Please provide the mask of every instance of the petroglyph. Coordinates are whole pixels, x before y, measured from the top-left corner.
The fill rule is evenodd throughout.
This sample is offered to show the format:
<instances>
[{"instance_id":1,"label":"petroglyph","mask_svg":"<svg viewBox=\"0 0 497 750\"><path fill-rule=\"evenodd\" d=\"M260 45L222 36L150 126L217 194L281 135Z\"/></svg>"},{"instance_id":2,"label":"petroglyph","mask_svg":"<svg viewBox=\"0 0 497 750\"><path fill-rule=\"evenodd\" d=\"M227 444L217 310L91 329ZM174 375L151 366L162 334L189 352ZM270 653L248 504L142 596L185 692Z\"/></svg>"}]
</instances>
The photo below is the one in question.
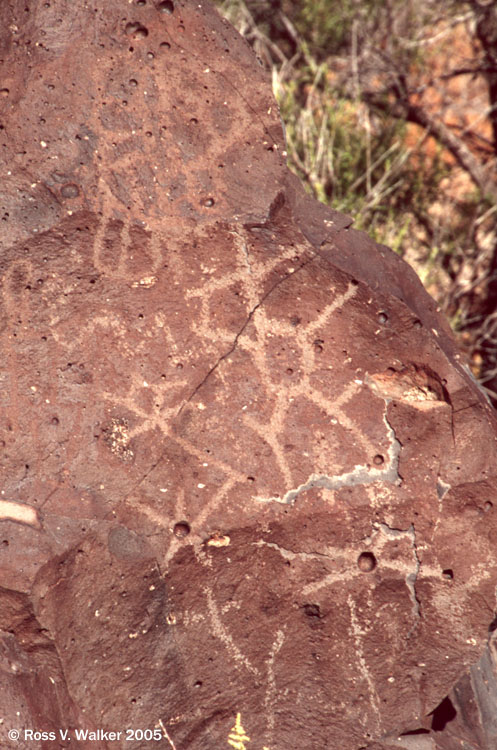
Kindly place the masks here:
<instances>
[{"instance_id":1,"label":"petroglyph","mask_svg":"<svg viewBox=\"0 0 497 750\"><path fill-rule=\"evenodd\" d=\"M12 501L0 500L0 521L4 520L9 520L30 525L36 528L40 528L41 525L39 519L37 510L30 506Z\"/></svg>"},{"instance_id":2,"label":"petroglyph","mask_svg":"<svg viewBox=\"0 0 497 750\"><path fill-rule=\"evenodd\" d=\"M330 490L337 490L348 487L371 484L379 481L400 484L401 480L398 474L398 458L400 450L400 446L391 427L384 416L391 442L389 452L389 464L383 469L362 465L355 466L352 471L336 476L311 475L307 482L295 489L289 490L281 497L255 497L254 499L260 502L278 502L284 504L293 505L301 493L313 488L324 488Z\"/></svg>"},{"instance_id":3,"label":"petroglyph","mask_svg":"<svg viewBox=\"0 0 497 750\"><path fill-rule=\"evenodd\" d=\"M26 726L33 725L41 693L48 726L78 715L99 716L107 726L158 726L168 747L209 748L363 747L399 727L417 726L422 701L433 710L486 641L495 597L495 430L453 356L453 345L433 304L401 260L351 228L351 220L309 200L287 170L279 114L263 71L249 49L211 7L191 2L106 2L104 13L84 3L35 3L17 30L37 43L13 45L14 23L3 28L7 77L21 71L2 116L2 137L8 162L3 188L8 212L0 262L0 465L2 472L0 563L4 629L27 662L31 683L9 685L13 696L22 693ZM108 538L125 539L128 532L140 554L112 554ZM58 694L45 679L40 654L49 655ZM87 685L88 652L92 655L92 682ZM16 707L7 719L17 727ZM12 2L6 15L21 12Z\"/></svg>"},{"instance_id":4,"label":"petroglyph","mask_svg":"<svg viewBox=\"0 0 497 750\"><path fill-rule=\"evenodd\" d=\"M359 671L366 683L369 694L370 704L373 709L374 713L372 717L368 717L369 721L373 721L376 725L376 731L378 731L381 725L381 718L379 698L377 692L374 678L368 665L364 650L363 642L363 638L366 633L359 622L356 609L356 604L351 595L347 600L350 612L351 630L355 643L355 654L359 667Z\"/></svg>"},{"instance_id":5,"label":"petroglyph","mask_svg":"<svg viewBox=\"0 0 497 750\"><path fill-rule=\"evenodd\" d=\"M244 656L240 649L223 623L212 593L212 592L206 589L205 593L208 605L208 610L211 621L212 631L228 650L230 656L239 668L243 667L251 673L258 676L260 671L252 665L246 656Z\"/></svg>"}]
</instances>

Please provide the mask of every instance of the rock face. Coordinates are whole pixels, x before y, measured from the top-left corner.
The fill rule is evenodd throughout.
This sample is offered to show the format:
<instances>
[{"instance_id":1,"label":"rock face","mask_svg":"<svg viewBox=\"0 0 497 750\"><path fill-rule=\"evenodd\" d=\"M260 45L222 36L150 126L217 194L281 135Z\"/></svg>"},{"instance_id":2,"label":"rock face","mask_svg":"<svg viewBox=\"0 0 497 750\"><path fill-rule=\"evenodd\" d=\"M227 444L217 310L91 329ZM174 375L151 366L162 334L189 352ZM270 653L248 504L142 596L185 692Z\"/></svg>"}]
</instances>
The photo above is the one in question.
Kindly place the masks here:
<instances>
[{"instance_id":1,"label":"rock face","mask_svg":"<svg viewBox=\"0 0 497 750\"><path fill-rule=\"evenodd\" d=\"M2 483L0 505L0 736L4 748L142 748L267 750L341 748L429 747L431 736L400 734L431 727L430 715L484 650L496 603L497 569L497 427L494 415L459 362L447 326L414 274L392 253L351 228L351 220L311 201L285 167L284 137L267 77L242 39L205 2L41 0L0 4L1 98L0 433Z\"/></svg>"}]
</instances>

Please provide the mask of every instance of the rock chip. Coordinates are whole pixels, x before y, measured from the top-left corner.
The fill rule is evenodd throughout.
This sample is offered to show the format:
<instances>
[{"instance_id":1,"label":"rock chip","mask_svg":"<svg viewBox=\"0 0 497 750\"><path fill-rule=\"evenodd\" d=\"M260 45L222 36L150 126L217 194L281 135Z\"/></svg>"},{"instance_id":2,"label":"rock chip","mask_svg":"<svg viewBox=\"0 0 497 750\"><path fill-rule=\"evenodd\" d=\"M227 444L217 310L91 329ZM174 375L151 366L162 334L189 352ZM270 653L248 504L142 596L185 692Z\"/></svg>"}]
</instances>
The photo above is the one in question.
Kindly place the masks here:
<instances>
[{"instance_id":1,"label":"rock chip","mask_svg":"<svg viewBox=\"0 0 497 750\"><path fill-rule=\"evenodd\" d=\"M447 325L412 271L390 251L351 228L351 220L309 199L285 166L284 139L268 77L245 42L207 3L182 0L89 3L79 0L13 1L0 5L2 180L0 184L0 451L0 604L2 748L115 748L156 746L195 750L225 747L259 750L398 747L397 736L429 726L429 716L482 654L495 608L497 577L497 421L459 359Z\"/></svg>"}]
</instances>

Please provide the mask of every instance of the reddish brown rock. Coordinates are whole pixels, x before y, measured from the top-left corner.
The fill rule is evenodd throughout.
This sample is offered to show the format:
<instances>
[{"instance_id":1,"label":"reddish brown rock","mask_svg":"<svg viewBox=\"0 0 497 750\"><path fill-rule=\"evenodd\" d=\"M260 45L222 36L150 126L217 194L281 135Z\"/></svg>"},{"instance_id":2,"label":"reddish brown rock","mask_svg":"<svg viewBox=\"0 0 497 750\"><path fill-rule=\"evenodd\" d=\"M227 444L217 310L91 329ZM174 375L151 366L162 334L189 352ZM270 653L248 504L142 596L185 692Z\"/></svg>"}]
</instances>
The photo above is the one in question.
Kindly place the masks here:
<instances>
[{"instance_id":1,"label":"reddish brown rock","mask_svg":"<svg viewBox=\"0 0 497 750\"><path fill-rule=\"evenodd\" d=\"M126 729L159 734L160 744L148 734L134 734L135 747L208 748L360 748L414 746L406 733L430 727L430 715L483 651L496 604L496 418L458 360L447 326L415 276L394 254L350 228L351 220L308 200L287 169L279 117L265 73L235 31L202 2L145 2L12 2L0 6L2 75L1 292L1 429L0 572L2 748L127 748ZM11 729L22 732L19 742L7 738Z\"/></svg>"}]
</instances>

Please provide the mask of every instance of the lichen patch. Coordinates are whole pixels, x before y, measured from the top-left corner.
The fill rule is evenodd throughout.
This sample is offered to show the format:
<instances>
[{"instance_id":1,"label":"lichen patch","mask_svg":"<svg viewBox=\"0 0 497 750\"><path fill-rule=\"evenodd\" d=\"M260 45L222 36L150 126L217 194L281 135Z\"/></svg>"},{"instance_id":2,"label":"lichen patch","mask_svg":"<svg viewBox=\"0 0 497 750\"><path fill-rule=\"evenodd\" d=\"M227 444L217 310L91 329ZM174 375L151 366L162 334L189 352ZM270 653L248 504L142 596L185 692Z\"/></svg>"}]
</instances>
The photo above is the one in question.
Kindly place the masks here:
<instances>
[{"instance_id":1,"label":"lichen patch","mask_svg":"<svg viewBox=\"0 0 497 750\"><path fill-rule=\"evenodd\" d=\"M112 453L122 460L128 462L132 460L134 456L134 452L130 447L130 440L129 425L126 419L119 418L113 418L109 426L104 431L105 437L105 441Z\"/></svg>"}]
</instances>

